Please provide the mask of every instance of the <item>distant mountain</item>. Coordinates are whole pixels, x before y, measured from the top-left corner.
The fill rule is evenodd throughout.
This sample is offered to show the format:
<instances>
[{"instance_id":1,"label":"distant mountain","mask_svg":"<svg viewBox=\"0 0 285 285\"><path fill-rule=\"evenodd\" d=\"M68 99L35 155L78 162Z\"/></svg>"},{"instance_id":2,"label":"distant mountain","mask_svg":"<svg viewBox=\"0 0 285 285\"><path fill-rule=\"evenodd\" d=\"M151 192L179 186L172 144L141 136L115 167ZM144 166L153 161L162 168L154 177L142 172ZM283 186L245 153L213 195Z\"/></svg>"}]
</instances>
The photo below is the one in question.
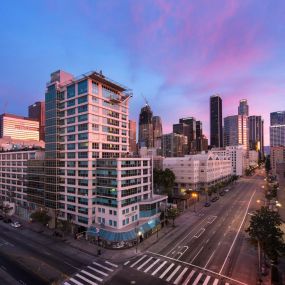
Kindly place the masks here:
<instances>
[{"instance_id":1,"label":"distant mountain","mask_svg":"<svg viewBox=\"0 0 285 285\"><path fill-rule=\"evenodd\" d=\"M265 155L270 155L270 146L264 146L264 149Z\"/></svg>"}]
</instances>

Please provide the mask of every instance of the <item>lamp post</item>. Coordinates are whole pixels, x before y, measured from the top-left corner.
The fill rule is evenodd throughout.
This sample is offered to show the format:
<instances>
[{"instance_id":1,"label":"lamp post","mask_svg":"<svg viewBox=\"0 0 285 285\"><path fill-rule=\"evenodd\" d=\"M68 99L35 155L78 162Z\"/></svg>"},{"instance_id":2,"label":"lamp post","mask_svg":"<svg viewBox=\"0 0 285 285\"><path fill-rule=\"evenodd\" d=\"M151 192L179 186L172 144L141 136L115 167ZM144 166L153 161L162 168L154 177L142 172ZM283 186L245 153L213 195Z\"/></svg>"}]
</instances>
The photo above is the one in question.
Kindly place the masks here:
<instances>
[{"instance_id":1,"label":"lamp post","mask_svg":"<svg viewBox=\"0 0 285 285\"><path fill-rule=\"evenodd\" d=\"M197 193L192 193L192 197L194 198L194 212L196 212L196 203L198 195Z\"/></svg>"}]
</instances>

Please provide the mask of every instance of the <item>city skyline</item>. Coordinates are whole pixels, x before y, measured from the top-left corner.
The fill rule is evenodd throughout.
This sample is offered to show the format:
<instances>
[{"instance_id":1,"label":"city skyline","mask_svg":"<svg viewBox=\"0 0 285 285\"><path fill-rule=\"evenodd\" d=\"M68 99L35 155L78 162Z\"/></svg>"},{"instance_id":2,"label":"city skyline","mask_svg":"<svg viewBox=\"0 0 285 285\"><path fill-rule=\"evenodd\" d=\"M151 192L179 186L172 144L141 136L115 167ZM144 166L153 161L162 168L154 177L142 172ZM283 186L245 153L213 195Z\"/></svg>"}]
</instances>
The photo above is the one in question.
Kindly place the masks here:
<instances>
[{"instance_id":1,"label":"city skyline","mask_svg":"<svg viewBox=\"0 0 285 285\"><path fill-rule=\"evenodd\" d=\"M146 1L133 3L129 1L108 1L104 2L80 1L67 5L66 1L57 2L53 1L45 2L31 1L24 3L19 1L17 6L7 2L2 5L5 13L1 19L1 25L10 27L0 32L3 44L0 57L2 64L0 97L1 113L7 112L22 115L27 115L26 106L43 99L45 82L51 71L61 68L76 74L96 68L111 78L115 78L133 89L134 97L131 102L131 119L138 120L139 111L144 103L143 95L147 98L154 112L162 117L164 133L171 132L172 124L182 117L193 116L199 118L204 124L204 132L209 139L209 111L208 100L212 94L219 93L223 99L224 107L224 117L237 114L237 107L240 99L247 98L250 108L250 115L261 115L264 119L265 145L269 145L269 117L271 112L285 109L281 102L285 84L283 79L284 75L281 64L284 58L284 34L282 12L285 6L281 1L259 5L255 1L239 3L235 1L218 1L213 5L207 5L203 1L194 4L182 1L178 4L161 1ZM267 112L263 112L264 102L261 98L266 99ZM33 45L36 38L38 45ZM17 22L13 20L16 16Z\"/></svg>"}]
</instances>

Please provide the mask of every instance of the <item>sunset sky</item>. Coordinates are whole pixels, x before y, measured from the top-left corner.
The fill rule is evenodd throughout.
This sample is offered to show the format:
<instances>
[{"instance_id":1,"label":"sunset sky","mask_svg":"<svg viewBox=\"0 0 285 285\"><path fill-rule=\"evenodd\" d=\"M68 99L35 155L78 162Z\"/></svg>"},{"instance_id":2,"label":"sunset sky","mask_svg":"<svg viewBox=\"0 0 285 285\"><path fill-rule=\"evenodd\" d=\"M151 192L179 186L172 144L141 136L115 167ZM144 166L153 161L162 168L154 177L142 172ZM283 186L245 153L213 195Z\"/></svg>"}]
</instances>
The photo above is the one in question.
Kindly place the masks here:
<instances>
[{"instance_id":1,"label":"sunset sky","mask_svg":"<svg viewBox=\"0 0 285 285\"><path fill-rule=\"evenodd\" d=\"M119 0L100 0L22 1L2 1L1 6L0 31L1 40L0 49L0 113L4 112L27 115L27 107L35 101L44 99L45 86L51 72L62 69L77 76L92 70L102 70L105 75L131 88L135 94L131 103L130 118L137 120L140 109L144 104L143 95L147 98L155 115L160 115L163 121L164 133L171 132L173 123L177 122L180 117L193 116L203 121L205 134L209 136L209 96L218 92L223 99L224 116L236 114L239 100L244 98L248 99L251 115L263 115L265 122L265 145L269 144L268 133L269 113L273 111L285 110L285 1L269 0L248 1L212 0L205 1Z\"/></svg>"}]
</instances>

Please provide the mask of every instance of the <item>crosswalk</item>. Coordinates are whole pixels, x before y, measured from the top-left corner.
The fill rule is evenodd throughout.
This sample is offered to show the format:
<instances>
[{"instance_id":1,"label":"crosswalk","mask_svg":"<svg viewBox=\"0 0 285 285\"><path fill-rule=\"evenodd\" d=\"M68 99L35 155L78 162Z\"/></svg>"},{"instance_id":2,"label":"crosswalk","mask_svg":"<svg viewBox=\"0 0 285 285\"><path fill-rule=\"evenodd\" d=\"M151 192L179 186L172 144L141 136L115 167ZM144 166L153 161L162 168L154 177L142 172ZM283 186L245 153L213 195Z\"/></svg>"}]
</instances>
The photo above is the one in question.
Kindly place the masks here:
<instances>
[{"instance_id":1,"label":"crosswalk","mask_svg":"<svg viewBox=\"0 0 285 285\"><path fill-rule=\"evenodd\" d=\"M95 261L81 270L68 280L63 283L63 285L95 285L102 284L107 277L118 268L118 265L108 261Z\"/></svg>"},{"instance_id":2,"label":"crosswalk","mask_svg":"<svg viewBox=\"0 0 285 285\"><path fill-rule=\"evenodd\" d=\"M129 267L151 275L158 278L175 285L230 285L230 283L226 281L222 281L215 276L214 274L210 274L205 271L200 270L191 266L192 265L179 264L172 260L166 260L160 256L159 258L146 254L136 258L135 260L125 262L124 265Z\"/></svg>"}]
</instances>

